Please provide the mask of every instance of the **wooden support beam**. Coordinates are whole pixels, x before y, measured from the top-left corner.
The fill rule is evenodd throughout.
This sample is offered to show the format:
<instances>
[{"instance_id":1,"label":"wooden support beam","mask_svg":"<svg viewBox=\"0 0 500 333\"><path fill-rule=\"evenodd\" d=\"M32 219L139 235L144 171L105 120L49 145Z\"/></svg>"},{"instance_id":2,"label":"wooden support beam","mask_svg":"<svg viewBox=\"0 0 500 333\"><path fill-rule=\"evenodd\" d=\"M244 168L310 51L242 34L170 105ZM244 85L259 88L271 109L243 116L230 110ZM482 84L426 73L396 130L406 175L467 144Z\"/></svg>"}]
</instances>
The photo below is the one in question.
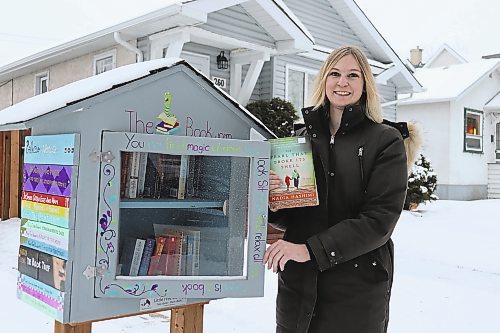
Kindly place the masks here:
<instances>
[{"instance_id":1,"label":"wooden support beam","mask_svg":"<svg viewBox=\"0 0 500 333\"><path fill-rule=\"evenodd\" d=\"M3 182L1 190L2 192L2 202L1 219L9 219L10 195L10 155L11 157L10 142L11 132L2 132L3 142L3 146L4 148L2 156L3 172L2 174Z\"/></svg>"},{"instance_id":2,"label":"wooden support beam","mask_svg":"<svg viewBox=\"0 0 500 333\"><path fill-rule=\"evenodd\" d=\"M204 304L195 304L193 305L189 305L184 307L171 310L170 329L170 333L203 333L203 316Z\"/></svg>"},{"instance_id":3,"label":"wooden support beam","mask_svg":"<svg viewBox=\"0 0 500 333\"><path fill-rule=\"evenodd\" d=\"M91 333L92 329L92 322L81 323L73 324L63 324L55 320L54 333Z\"/></svg>"},{"instance_id":4,"label":"wooden support beam","mask_svg":"<svg viewBox=\"0 0 500 333\"><path fill-rule=\"evenodd\" d=\"M11 148L10 171L10 197L9 218L15 217L19 217L20 209L19 205L20 181L20 146L21 148L20 139L21 135L20 131L11 131Z\"/></svg>"}]
</instances>

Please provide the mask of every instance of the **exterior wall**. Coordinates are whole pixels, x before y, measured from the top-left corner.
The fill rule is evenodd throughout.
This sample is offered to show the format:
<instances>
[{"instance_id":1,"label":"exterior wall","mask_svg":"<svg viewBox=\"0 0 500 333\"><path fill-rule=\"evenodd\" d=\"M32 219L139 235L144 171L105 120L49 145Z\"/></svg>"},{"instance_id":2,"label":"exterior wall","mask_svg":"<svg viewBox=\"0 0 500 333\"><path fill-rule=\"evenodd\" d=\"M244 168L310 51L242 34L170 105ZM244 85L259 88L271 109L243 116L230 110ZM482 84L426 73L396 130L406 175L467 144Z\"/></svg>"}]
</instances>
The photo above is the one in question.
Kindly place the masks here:
<instances>
[{"instance_id":1,"label":"exterior wall","mask_svg":"<svg viewBox=\"0 0 500 333\"><path fill-rule=\"evenodd\" d=\"M430 68L434 68L438 67L449 66L455 64L460 64L461 62L453 55L449 52L445 50L428 66L425 67Z\"/></svg>"},{"instance_id":2,"label":"exterior wall","mask_svg":"<svg viewBox=\"0 0 500 333\"><path fill-rule=\"evenodd\" d=\"M424 139L422 153L430 159L438 179L437 195L442 199L461 200L487 199L488 173L488 163L494 162L494 155L495 143L491 141L491 135L495 135L495 118L483 113L483 152L464 152L464 107L476 110L483 111L483 107L491 98L497 94L500 86L500 74L496 72L490 77L483 78L481 82L463 96L449 103L438 103L414 105L398 105L398 121L417 120L422 129Z\"/></svg>"},{"instance_id":3,"label":"exterior wall","mask_svg":"<svg viewBox=\"0 0 500 333\"><path fill-rule=\"evenodd\" d=\"M230 50L223 50L205 45L198 44L194 43L186 43L183 48L183 51L209 56L210 58L210 75L209 79L212 79L213 76L226 79L226 88L222 89L229 94L230 80L230 69L224 70L217 68L217 63L216 59L220 52L221 51L225 51L225 55L230 62Z\"/></svg>"},{"instance_id":4,"label":"exterior wall","mask_svg":"<svg viewBox=\"0 0 500 333\"><path fill-rule=\"evenodd\" d=\"M377 85L378 88L381 104L391 102L397 99L397 89L395 85L390 81L388 81L388 85ZM395 104L392 104L387 106L383 107L383 114L385 119L392 121L396 121L396 112L397 108Z\"/></svg>"},{"instance_id":5,"label":"exterior wall","mask_svg":"<svg viewBox=\"0 0 500 333\"><path fill-rule=\"evenodd\" d=\"M341 45L354 45L360 47L369 58L373 58L370 52L357 36L353 32L343 19L331 5L328 0L284 0L285 3L306 27L313 36L317 45L333 49Z\"/></svg>"},{"instance_id":6,"label":"exterior wall","mask_svg":"<svg viewBox=\"0 0 500 333\"><path fill-rule=\"evenodd\" d=\"M286 100L286 94L285 90L286 84L286 65L292 65L312 71L317 73L322 65L322 62L317 60L311 59L298 55L289 55L285 56L280 56L274 57L274 67L273 72L274 76L273 85L273 97L278 97ZM305 102L306 106L310 104L310 102L306 100Z\"/></svg>"},{"instance_id":7,"label":"exterior wall","mask_svg":"<svg viewBox=\"0 0 500 333\"><path fill-rule=\"evenodd\" d=\"M500 76L497 74L490 77L483 78L480 84L476 86L461 98L457 99L452 105L452 116L451 123L454 124L451 134L450 140L451 146L451 153L450 157L452 166L457 166L450 169L450 184L465 185L487 185L488 179L488 174L487 163L491 163L495 161L494 156L495 143L490 141L490 135L494 135L494 124L491 123L491 117L486 118L483 113L483 153L467 152L464 151L464 108L468 108L476 110L483 111L483 106L498 92L500 85Z\"/></svg>"},{"instance_id":8,"label":"exterior wall","mask_svg":"<svg viewBox=\"0 0 500 333\"><path fill-rule=\"evenodd\" d=\"M13 86L14 82L13 80L8 80L10 81L5 82L0 85L0 110L2 110L12 105L13 104L12 97Z\"/></svg>"},{"instance_id":9,"label":"exterior wall","mask_svg":"<svg viewBox=\"0 0 500 333\"><path fill-rule=\"evenodd\" d=\"M253 17L248 14L242 6L238 5L223 9L210 13L205 24L200 25L200 28L219 34L235 38L241 40L260 44L269 47L274 47L274 40L257 22Z\"/></svg>"},{"instance_id":10,"label":"exterior wall","mask_svg":"<svg viewBox=\"0 0 500 333\"><path fill-rule=\"evenodd\" d=\"M450 137L450 120L449 103L438 103L414 105L398 105L397 121L413 121L417 123L420 128L423 137L422 148L422 152L430 161L434 170L437 175L438 185L448 185L450 182L449 176L450 172L450 159L446 150L450 145L449 139Z\"/></svg>"},{"instance_id":11,"label":"exterior wall","mask_svg":"<svg viewBox=\"0 0 500 333\"><path fill-rule=\"evenodd\" d=\"M136 54L118 45L111 48L101 50L42 69L39 69L29 74L13 79L13 95L11 90L12 84L7 84L0 88L0 110L26 99L34 96L35 80L35 75L45 71L49 72L49 91L56 89L67 84L93 75L93 63L95 54L96 55L116 48L116 65L117 67L136 62ZM13 96L13 104L11 102Z\"/></svg>"}]
</instances>

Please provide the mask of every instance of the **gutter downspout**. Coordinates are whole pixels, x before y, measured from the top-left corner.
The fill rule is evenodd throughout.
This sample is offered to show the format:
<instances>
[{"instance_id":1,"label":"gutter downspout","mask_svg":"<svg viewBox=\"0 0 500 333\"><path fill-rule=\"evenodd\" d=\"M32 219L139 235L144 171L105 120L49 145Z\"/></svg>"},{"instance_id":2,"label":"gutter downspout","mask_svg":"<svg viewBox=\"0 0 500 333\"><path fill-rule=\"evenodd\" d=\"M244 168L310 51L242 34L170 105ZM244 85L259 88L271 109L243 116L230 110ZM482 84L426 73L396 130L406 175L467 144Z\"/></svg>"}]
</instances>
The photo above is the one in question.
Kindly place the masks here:
<instances>
[{"instance_id":1,"label":"gutter downspout","mask_svg":"<svg viewBox=\"0 0 500 333\"><path fill-rule=\"evenodd\" d=\"M124 47L129 50L136 53L137 55L137 62L142 62L144 61L143 54L140 49L134 46L123 39L120 33L121 32L114 32L113 37L114 35L114 39L116 42Z\"/></svg>"}]
</instances>

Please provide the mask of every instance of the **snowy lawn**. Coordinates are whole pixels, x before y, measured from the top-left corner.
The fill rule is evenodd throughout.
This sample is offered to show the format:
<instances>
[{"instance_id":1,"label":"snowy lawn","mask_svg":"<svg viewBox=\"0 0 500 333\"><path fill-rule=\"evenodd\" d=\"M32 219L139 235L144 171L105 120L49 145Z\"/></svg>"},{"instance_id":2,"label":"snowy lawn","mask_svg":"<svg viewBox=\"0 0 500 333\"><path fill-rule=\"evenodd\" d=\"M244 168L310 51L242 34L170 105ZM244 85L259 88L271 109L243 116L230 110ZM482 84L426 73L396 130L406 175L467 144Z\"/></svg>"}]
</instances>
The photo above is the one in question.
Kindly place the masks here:
<instances>
[{"instance_id":1,"label":"snowy lawn","mask_svg":"<svg viewBox=\"0 0 500 333\"><path fill-rule=\"evenodd\" d=\"M420 207L419 213L404 212L393 236L396 248L396 268L391 307L390 333L439 333L500 332L500 200L483 200L470 202L440 201ZM0 320L3 324L2 332L26 332L53 333L53 320L16 299L17 255L19 243L19 219L12 219L0 223L0 285L4 286L4 294L0 301ZM205 306L204 321L204 332L213 333L237 332L241 333L274 332L274 312L276 289L276 275L271 272L266 272L265 297L249 299L228 299L212 301ZM155 314L145 315L94 323L92 332L101 333L140 332L169 332L169 311Z\"/></svg>"}]
</instances>

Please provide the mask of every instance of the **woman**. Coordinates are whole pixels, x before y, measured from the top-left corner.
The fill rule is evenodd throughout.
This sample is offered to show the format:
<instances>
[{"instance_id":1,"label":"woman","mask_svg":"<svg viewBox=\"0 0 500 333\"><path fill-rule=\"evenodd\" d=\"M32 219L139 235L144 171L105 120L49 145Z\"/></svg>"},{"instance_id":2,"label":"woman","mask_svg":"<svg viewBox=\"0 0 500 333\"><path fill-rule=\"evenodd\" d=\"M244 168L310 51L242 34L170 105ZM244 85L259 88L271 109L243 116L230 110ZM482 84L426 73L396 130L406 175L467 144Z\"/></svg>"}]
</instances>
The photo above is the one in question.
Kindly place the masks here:
<instances>
[{"instance_id":1,"label":"woman","mask_svg":"<svg viewBox=\"0 0 500 333\"><path fill-rule=\"evenodd\" d=\"M393 244L390 237L402 210L407 186L407 166L413 163L415 147L411 148L412 156L407 159L403 139L410 137L407 124L383 122L375 81L366 57L357 47L345 46L333 51L323 65L316 79L312 107L303 110L305 129L297 134L308 135L311 139L319 200L319 206L288 209L270 212L269 223L285 232L284 239L274 243L266 251L264 263L275 272L279 270L277 305L277 332L342 333L373 333L386 332L393 271ZM281 179L272 173L270 177L271 188L281 187ZM405 141L416 142L411 138Z\"/></svg>"}]
</instances>

